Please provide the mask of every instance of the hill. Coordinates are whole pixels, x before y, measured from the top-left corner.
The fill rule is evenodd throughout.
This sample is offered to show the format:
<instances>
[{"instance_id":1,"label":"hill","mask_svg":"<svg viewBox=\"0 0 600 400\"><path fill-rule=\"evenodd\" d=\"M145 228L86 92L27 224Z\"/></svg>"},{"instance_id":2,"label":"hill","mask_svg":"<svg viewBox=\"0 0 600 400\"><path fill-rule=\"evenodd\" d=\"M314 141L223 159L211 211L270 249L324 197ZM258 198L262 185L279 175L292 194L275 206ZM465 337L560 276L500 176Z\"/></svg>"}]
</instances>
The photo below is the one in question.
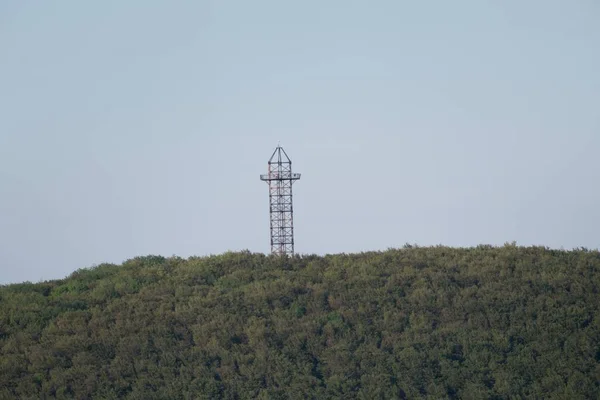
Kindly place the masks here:
<instances>
[{"instance_id":1,"label":"hill","mask_svg":"<svg viewBox=\"0 0 600 400\"><path fill-rule=\"evenodd\" d=\"M502 247L480 246L475 248L419 247L346 255L275 257L245 252L200 258L142 256L118 265L107 264L77 271L64 280L10 285L0 287L0 398L154 399L341 398L462 398L466 399L551 398L598 398L600 370L600 253L593 250L560 251L545 248L508 245Z\"/></svg>"}]
</instances>

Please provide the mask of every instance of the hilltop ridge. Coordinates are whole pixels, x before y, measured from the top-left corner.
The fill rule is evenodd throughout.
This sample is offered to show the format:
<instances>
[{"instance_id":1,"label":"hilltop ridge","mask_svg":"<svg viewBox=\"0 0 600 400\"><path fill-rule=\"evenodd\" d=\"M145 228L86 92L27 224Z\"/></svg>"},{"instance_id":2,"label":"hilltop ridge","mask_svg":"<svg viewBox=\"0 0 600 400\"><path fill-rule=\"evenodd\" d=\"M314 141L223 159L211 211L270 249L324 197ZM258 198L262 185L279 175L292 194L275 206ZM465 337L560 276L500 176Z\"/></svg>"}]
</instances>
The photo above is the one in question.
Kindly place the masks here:
<instances>
[{"instance_id":1,"label":"hilltop ridge","mask_svg":"<svg viewBox=\"0 0 600 400\"><path fill-rule=\"evenodd\" d=\"M507 245L464 248L410 246L379 252L317 256L276 257L246 252L231 252L216 256L187 258L151 256L133 258L120 265L106 264L79 270L62 280L0 286L0 399L75 398L79 399L238 398L482 398L503 399L513 397L558 398L597 398L600 392L600 252L583 249L570 251Z\"/></svg>"}]
</instances>

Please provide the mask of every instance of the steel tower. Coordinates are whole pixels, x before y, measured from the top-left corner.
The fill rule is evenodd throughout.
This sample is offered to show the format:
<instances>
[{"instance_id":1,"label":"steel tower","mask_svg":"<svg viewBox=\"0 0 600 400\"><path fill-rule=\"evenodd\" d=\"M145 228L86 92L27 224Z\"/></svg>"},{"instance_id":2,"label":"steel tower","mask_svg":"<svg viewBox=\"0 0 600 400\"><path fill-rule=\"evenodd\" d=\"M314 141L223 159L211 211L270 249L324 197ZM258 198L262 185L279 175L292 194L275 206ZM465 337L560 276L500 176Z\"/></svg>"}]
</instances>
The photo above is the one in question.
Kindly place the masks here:
<instances>
[{"instance_id":1,"label":"steel tower","mask_svg":"<svg viewBox=\"0 0 600 400\"><path fill-rule=\"evenodd\" d=\"M267 182L269 187L270 217L271 253L278 255L294 254L293 219L292 190L292 186L295 181L300 179L300 173L292 173L292 163L282 147L278 145L268 162L268 173L260 175L260 179Z\"/></svg>"}]
</instances>

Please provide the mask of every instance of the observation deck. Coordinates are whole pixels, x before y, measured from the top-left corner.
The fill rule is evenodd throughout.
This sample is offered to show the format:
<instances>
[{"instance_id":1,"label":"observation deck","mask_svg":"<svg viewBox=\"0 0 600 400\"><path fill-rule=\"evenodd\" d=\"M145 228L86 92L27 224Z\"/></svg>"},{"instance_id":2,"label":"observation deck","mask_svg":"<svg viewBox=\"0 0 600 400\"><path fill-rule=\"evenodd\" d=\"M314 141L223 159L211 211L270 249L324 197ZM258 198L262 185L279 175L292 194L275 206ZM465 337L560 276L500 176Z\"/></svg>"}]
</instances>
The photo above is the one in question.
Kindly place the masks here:
<instances>
[{"instance_id":1,"label":"observation deck","mask_svg":"<svg viewBox=\"0 0 600 400\"><path fill-rule=\"evenodd\" d=\"M260 175L260 179L264 181L283 180L296 180L300 179L301 175L300 173L282 172L272 172L268 174L262 174Z\"/></svg>"}]
</instances>

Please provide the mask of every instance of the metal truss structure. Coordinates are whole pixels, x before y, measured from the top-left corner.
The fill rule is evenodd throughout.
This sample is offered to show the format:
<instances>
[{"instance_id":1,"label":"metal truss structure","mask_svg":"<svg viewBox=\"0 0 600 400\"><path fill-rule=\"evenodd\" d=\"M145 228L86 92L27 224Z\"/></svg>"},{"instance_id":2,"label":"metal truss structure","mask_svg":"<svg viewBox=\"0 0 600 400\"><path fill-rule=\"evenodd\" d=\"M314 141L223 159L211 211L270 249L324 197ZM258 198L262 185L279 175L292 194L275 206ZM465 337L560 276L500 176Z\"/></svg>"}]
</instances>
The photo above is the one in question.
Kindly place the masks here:
<instances>
[{"instance_id":1,"label":"metal truss structure","mask_svg":"<svg viewBox=\"0 0 600 400\"><path fill-rule=\"evenodd\" d=\"M267 182L269 187L270 217L271 253L277 255L294 255L293 215L292 186L295 181L300 179L300 173L292 173L292 163L283 148L278 145L268 162L268 173L259 176L261 180Z\"/></svg>"}]
</instances>

